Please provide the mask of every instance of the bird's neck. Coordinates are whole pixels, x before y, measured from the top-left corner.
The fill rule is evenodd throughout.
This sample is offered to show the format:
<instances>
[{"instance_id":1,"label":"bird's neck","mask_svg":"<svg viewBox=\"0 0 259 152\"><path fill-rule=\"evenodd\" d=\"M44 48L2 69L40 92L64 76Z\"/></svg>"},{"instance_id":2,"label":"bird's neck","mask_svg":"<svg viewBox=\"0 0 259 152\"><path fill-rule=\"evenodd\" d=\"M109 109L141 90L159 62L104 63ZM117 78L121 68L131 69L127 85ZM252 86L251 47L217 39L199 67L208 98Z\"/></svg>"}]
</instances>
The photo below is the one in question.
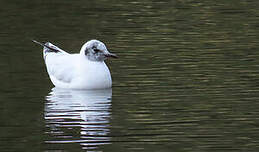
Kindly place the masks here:
<instances>
[{"instance_id":1,"label":"bird's neck","mask_svg":"<svg viewBox=\"0 0 259 152\"><path fill-rule=\"evenodd\" d=\"M90 60L84 55L80 57L80 64L82 65L91 66L95 65L97 66L100 65L98 66L105 64L105 62L103 61L94 61Z\"/></svg>"}]
</instances>

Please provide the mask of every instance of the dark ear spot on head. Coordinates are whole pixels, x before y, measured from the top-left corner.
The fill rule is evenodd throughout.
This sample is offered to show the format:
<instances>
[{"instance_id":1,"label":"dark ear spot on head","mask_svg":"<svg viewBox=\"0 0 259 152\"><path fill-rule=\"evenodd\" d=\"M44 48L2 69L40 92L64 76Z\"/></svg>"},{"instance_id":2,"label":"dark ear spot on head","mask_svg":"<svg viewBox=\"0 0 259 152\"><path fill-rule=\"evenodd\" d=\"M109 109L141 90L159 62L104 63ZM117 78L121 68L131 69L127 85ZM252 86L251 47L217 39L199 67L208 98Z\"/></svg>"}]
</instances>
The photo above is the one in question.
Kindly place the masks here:
<instances>
[{"instance_id":1,"label":"dark ear spot on head","mask_svg":"<svg viewBox=\"0 0 259 152\"><path fill-rule=\"evenodd\" d=\"M85 53L86 56L88 54L88 50L86 48Z\"/></svg>"}]
</instances>

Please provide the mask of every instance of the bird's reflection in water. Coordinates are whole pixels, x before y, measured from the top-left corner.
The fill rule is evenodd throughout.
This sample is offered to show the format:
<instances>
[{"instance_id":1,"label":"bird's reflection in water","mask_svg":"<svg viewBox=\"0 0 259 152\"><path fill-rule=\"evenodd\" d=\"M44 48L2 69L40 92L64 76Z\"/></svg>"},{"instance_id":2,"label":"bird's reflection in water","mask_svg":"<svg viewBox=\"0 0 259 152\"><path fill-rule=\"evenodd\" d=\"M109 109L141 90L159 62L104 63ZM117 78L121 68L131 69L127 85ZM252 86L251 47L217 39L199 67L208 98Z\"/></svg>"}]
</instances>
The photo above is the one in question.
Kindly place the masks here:
<instances>
[{"instance_id":1,"label":"bird's reflection in water","mask_svg":"<svg viewBox=\"0 0 259 152\"><path fill-rule=\"evenodd\" d=\"M98 148L98 145L109 144L110 138L108 137L109 129L109 122L110 116L112 89L100 90L91 90L87 91L83 90L70 90L55 88L54 87L46 98L45 111L45 117L47 132L50 136L52 138L45 142L48 143L58 144L71 143L80 143L83 149L93 149Z\"/></svg>"}]
</instances>

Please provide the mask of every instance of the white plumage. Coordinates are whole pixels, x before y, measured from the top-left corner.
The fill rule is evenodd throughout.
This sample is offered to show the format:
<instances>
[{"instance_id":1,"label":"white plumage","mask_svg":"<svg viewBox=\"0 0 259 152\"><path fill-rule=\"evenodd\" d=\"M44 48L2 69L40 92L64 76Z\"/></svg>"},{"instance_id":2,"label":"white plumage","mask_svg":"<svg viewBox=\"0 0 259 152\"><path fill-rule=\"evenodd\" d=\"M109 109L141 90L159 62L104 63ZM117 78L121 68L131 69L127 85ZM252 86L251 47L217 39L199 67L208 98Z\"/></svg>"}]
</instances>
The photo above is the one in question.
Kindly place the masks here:
<instances>
[{"instance_id":1,"label":"white plumage","mask_svg":"<svg viewBox=\"0 0 259 152\"><path fill-rule=\"evenodd\" d=\"M39 44L44 46L43 51L43 55L48 73L50 78L52 82L55 86L60 88L79 89L99 89L110 88L112 85L112 81L111 77L110 72L104 61L106 59L109 57L113 57L117 58L116 55L109 52L106 47L103 43L97 40L91 40L83 45L79 54L70 54L61 49L54 45L49 42L44 44L34 41Z\"/></svg>"}]
</instances>

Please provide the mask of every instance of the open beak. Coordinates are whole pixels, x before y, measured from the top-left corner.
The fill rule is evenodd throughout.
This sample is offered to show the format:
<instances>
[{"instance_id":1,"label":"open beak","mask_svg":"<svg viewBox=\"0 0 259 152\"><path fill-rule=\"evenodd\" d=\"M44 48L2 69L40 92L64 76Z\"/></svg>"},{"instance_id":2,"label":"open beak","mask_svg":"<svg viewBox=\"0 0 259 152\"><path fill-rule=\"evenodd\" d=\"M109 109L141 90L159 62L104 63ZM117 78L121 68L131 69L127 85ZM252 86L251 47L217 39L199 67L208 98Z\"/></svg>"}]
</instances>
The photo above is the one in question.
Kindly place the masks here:
<instances>
[{"instance_id":1,"label":"open beak","mask_svg":"<svg viewBox=\"0 0 259 152\"><path fill-rule=\"evenodd\" d=\"M118 58L118 56L117 55L112 53L105 54L106 57Z\"/></svg>"}]
</instances>

